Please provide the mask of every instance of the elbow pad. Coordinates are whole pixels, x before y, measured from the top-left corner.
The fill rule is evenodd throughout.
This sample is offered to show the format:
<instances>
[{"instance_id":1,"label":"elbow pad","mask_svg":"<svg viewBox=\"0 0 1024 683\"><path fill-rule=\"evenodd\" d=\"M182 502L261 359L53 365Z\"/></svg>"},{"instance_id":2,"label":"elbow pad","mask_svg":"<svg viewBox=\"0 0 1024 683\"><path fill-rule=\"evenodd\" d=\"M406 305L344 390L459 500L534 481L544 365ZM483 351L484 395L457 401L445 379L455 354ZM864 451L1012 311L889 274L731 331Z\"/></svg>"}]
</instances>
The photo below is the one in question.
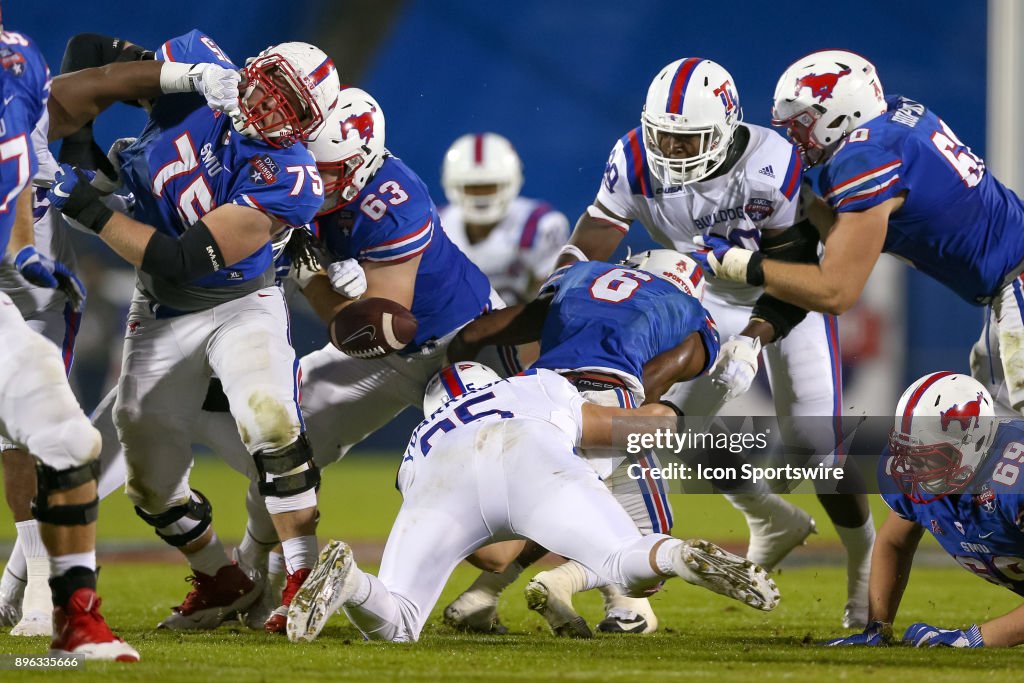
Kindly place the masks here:
<instances>
[{"instance_id":1,"label":"elbow pad","mask_svg":"<svg viewBox=\"0 0 1024 683\"><path fill-rule=\"evenodd\" d=\"M775 235L762 237L760 252L767 257L776 260L797 263L819 263L818 248L820 240L819 233L807 219Z\"/></svg>"},{"instance_id":2,"label":"elbow pad","mask_svg":"<svg viewBox=\"0 0 1024 683\"><path fill-rule=\"evenodd\" d=\"M751 318L761 319L770 324L774 327L776 334L772 342L783 338L806 317L808 311L795 305L776 298L768 294L762 294L755 303L751 314Z\"/></svg>"},{"instance_id":3,"label":"elbow pad","mask_svg":"<svg viewBox=\"0 0 1024 683\"><path fill-rule=\"evenodd\" d=\"M158 231L154 233L146 247L140 269L147 273L176 285L186 284L217 271L226 265L222 254L212 234L201 220L190 227L177 239Z\"/></svg>"}]
</instances>

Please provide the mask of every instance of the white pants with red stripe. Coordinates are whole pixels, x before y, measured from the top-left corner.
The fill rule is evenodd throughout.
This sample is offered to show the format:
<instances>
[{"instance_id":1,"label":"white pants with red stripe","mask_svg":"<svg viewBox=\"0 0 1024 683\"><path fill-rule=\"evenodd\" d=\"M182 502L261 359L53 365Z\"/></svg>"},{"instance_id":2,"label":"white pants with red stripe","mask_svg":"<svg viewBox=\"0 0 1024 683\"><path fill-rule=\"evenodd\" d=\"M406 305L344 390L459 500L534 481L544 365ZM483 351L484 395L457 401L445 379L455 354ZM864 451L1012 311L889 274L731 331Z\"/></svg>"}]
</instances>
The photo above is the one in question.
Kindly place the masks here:
<instances>
[{"instance_id":1,"label":"white pants with red stripe","mask_svg":"<svg viewBox=\"0 0 1024 683\"><path fill-rule=\"evenodd\" d=\"M0 431L9 443L28 452L50 467L61 470L82 465L96 458L100 450L100 434L89 422L79 405L68 383L63 361L53 343L30 327L7 294L0 292L0 345L3 349L3 362L0 366Z\"/></svg>"},{"instance_id":2,"label":"white pants with red stripe","mask_svg":"<svg viewBox=\"0 0 1024 683\"><path fill-rule=\"evenodd\" d=\"M344 607L348 616L368 638L403 642L416 641L454 567L477 548L492 541L528 538L559 555L579 561L607 581L642 590L663 580L650 568L649 553L654 544L670 537L658 534L643 536L590 466L573 452L573 445L559 428L536 419L505 419L461 427L441 437L427 456L403 461L396 480L404 500L387 541L378 578L370 576L370 596L359 605Z\"/></svg>"},{"instance_id":3,"label":"white pants with red stripe","mask_svg":"<svg viewBox=\"0 0 1024 683\"><path fill-rule=\"evenodd\" d=\"M52 307L35 311L30 315L24 316L24 321L28 328L41 335L52 343L59 351L65 370L65 376L69 374L73 360L75 340L78 332L82 317L81 313L73 311L63 296L55 297ZM7 450L15 447L14 444L0 437L0 450Z\"/></svg>"},{"instance_id":4,"label":"white pants with red stripe","mask_svg":"<svg viewBox=\"0 0 1024 683\"><path fill-rule=\"evenodd\" d=\"M303 427L298 407L297 364L289 336L289 317L281 288L274 285L207 310L159 320L151 311L147 300L137 293L129 312L121 375L113 417L128 464L128 494L135 504L151 513L160 513L189 496L188 476L192 463L192 443L198 440L196 430L211 375L217 375L233 410L225 426L252 469L250 454L263 449L278 449L295 442Z\"/></svg>"},{"instance_id":5,"label":"white pants with red stripe","mask_svg":"<svg viewBox=\"0 0 1024 683\"><path fill-rule=\"evenodd\" d=\"M1024 274L1005 286L986 310L985 324L980 337L972 349L970 357L971 374L988 388L995 401L998 416L1019 416L1024 409Z\"/></svg>"},{"instance_id":6,"label":"white pants with red stripe","mask_svg":"<svg viewBox=\"0 0 1024 683\"><path fill-rule=\"evenodd\" d=\"M837 321L834 316L812 312L783 339L765 347L761 355L770 383L776 414L779 418L783 442L789 447L813 452L811 463L836 464L837 433L840 429L842 394L841 364ZM680 407L687 416L714 416L722 408L723 395L706 375L695 380L674 385L665 397ZM752 308L726 302L709 287L706 291L703 304L715 320L723 342L733 335L739 335L748 323ZM827 428L823 420L784 419L802 417L832 417L831 428Z\"/></svg>"},{"instance_id":7,"label":"white pants with red stripe","mask_svg":"<svg viewBox=\"0 0 1024 683\"><path fill-rule=\"evenodd\" d=\"M602 477L609 490L633 520L639 530L645 535L653 533L669 534L673 525L672 509L662 480L655 480L649 476L650 468L660 468L661 464L652 450L638 455L627 455L619 451L607 451L600 449L586 449L585 457ZM643 402L642 397L636 397L626 388L612 390L594 391L585 391L581 394L590 402L606 406L632 408ZM646 474L643 478L635 479L628 476L629 465L639 463Z\"/></svg>"}]
</instances>

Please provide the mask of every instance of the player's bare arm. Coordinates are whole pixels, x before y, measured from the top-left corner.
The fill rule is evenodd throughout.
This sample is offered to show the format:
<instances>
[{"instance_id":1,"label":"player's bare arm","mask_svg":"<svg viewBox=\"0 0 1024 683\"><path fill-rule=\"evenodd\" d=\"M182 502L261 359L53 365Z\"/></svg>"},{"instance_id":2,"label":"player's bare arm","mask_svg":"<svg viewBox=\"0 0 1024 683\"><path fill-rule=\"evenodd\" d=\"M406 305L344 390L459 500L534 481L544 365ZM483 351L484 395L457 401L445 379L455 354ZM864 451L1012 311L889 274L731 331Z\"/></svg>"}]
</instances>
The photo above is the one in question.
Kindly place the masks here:
<instances>
[{"instance_id":1,"label":"player's bare arm","mask_svg":"<svg viewBox=\"0 0 1024 683\"><path fill-rule=\"evenodd\" d=\"M885 240L889 215L902 205L903 197L895 197L865 211L841 213L838 217L828 236L823 257L819 265L789 263L768 259L764 261L764 290L773 296L806 309L840 315L856 303L881 252Z\"/></svg>"},{"instance_id":2,"label":"player's bare arm","mask_svg":"<svg viewBox=\"0 0 1024 683\"><path fill-rule=\"evenodd\" d=\"M378 297L393 301L411 310L413 302L416 277L422 256L418 255L401 263L385 263L365 262L361 264L366 275L367 288L362 298ZM339 294L333 289L330 281L326 275L316 275L302 291L316 313L324 322L330 323L338 313L355 301Z\"/></svg>"},{"instance_id":3,"label":"player's bare arm","mask_svg":"<svg viewBox=\"0 0 1024 683\"><path fill-rule=\"evenodd\" d=\"M32 188L29 184L20 194L16 202L15 218L7 248L7 253L12 256L18 253L23 247L34 244L34 228L32 214Z\"/></svg>"},{"instance_id":4,"label":"player's bare arm","mask_svg":"<svg viewBox=\"0 0 1024 683\"><path fill-rule=\"evenodd\" d=\"M689 380L700 374L707 364L707 353L699 333L693 333L680 344L659 354L645 364L643 374L644 390L647 402L651 403L656 402L676 383Z\"/></svg>"},{"instance_id":5,"label":"player's bare arm","mask_svg":"<svg viewBox=\"0 0 1024 683\"><path fill-rule=\"evenodd\" d=\"M146 61L147 62L116 63L61 75L53 79L48 109L50 117L49 140L56 140L69 135L94 118L111 105L122 100L151 99L162 94L160 76L164 62Z\"/></svg>"},{"instance_id":6,"label":"player's bare arm","mask_svg":"<svg viewBox=\"0 0 1024 683\"><path fill-rule=\"evenodd\" d=\"M539 340L550 302L545 298L500 309L479 317L463 328L448 347L448 360L452 362L474 359L483 347L493 345L519 345Z\"/></svg>"},{"instance_id":7,"label":"player's bare arm","mask_svg":"<svg viewBox=\"0 0 1024 683\"><path fill-rule=\"evenodd\" d=\"M597 199L579 218L568 243L578 249L590 260L608 260L614 252L625 235L624 229L628 229L629 219L618 216L605 207ZM579 260L577 256L563 251L556 263L556 267L570 264Z\"/></svg>"},{"instance_id":8,"label":"player's bare arm","mask_svg":"<svg viewBox=\"0 0 1024 683\"><path fill-rule=\"evenodd\" d=\"M873 551L869 588L869 621L877 621L892 625L905 589L907 585L914 556L919 542L925 530L916 523L904 519L894 512L890 511L889 515L878 532Z\"/></svg>"},{"instance_id":9,"label":"player's bare arm","mask_svg":"<svg viewBox=\"0 0 1024 683\"><path fill-rule=\"evenodd\" d=\"M203 95L211 107L228 112L237 107L239 72L212 64L190 64L173 62L144 60L109 64L61 75L53 79L48 107L50 117L49 140L57 140L75 132L115 102L153 99L163 94L197 92Z\"/></svg>"},{"instance_id":10,"label":"player's bare arm","mask_svg":"<svg viewBox=\"0 0 1024 683\"><path fill-rule=\"evenodd\" d=\"M613 420L619 418L667 417L676 418L676 412L668 406L658 403L649 404L633 409L602 406L589 402L585 402L582 407L583 422L580 446L584 448L613 447Z\"/></svg>"}]
</instances>

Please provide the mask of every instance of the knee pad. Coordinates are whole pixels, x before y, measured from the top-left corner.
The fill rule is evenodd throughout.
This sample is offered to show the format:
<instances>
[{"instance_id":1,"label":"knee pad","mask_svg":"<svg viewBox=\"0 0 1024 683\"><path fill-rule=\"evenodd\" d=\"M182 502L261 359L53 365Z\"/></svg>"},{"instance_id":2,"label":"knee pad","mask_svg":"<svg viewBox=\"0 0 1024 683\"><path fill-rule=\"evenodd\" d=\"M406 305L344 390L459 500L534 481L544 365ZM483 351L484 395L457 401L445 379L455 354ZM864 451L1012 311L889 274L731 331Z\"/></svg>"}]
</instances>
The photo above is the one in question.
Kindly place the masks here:
<instances>
[{"instance_id":1,"label":"knee pad","mask_svg":"<svg viewBox=\"0 0 1024 683\"><path fill-rule=\"evenodd\" d=\"M91 502L80 504L50 505L48 499L50 493L71 490L96 479L99 471L99 460L93 460L84 464L69 468L58 470L40 462L36 462L37 494L31 505L32 516L41 523L64 526L88 525L98 518L99 497L95 497Z\"/></svg>"},{"instance_id":2,"label":"knee pad","mask_svg":"<svg viewBox=\"0 0 1024 683\"><path fill-rule=\"evenodd\" d=\"M155 529L156 534L171 546L182 547L201 537L212 523L212 507L208 500L200 491L192 489L189 499L184 503L170 508L161 513L151 514L136 505L134 509L137 515Z\"/></svg>"},{"instance_id":3,"label":"knee pad","mask_svg":"<svg viewBox=\"0 0 1024 683\"><path fill-rule=\"evenodd\" d=\"M286 497L296 495L317 487L320 482L320 472L313 459L311 449L305 434L301 434L295 442L283 448L274 450L266 449L256 451L253 455L259 478L257 483L260 494L264 496Z\"/></svg>"}]
</instances>

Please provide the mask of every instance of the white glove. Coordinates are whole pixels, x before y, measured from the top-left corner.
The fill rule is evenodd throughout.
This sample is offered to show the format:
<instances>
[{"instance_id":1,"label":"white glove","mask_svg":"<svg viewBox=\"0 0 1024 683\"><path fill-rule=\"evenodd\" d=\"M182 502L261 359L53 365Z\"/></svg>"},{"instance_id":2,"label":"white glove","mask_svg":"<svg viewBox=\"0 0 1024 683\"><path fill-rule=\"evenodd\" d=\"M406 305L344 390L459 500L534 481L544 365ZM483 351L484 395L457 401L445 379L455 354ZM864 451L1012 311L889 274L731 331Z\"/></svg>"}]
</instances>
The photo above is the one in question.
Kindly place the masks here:
<instances>
[{"instance_id":1,"label":"white glove","mask_svg":"<svg viewBox=\"0 0 1024 683\"><path fill-rule=\"evenodd\" d=\"M108 151L107 156L113 167L115 175L111 177L98 168L95 176L90 184L94 187L102 194L111 194L118 190L123 184L120 161L117 155L123 150L135 142L137 138L131 137L118 139L113 143Z\"/></svg>"},{"instance_id":2,"label":"white glove","mask_svg":"<svg viewBox=\"0 0 1024 683\"><path fill-rule=\"evenodd\" d=\"M202 95L211 109L225 113L230 116L237 116L240 112L238 99L241 76L238 71L225 68L212 63L189 64L170 62L165 62L161 69L160 82L163 93L196 92Z\"/></svg>"},{"instance_id":3,"label":"white glove","mask_svg":"<svg viewBox=\"0 0 1024 683\"><path fill-rule=\"evenodd\" d=\"M760 353L762 348L760 339L739 335L732 335L721 347L720 353L711 375L713 381L726 388L726 400L730 400L746 392L750 387L757 373Z\"/></svg>"},{"instance_id":4,"label":"white glove","mask_svg":"<svg viewBox=\"0 0 1024 683\"><path fill-rule=\"evenodd\" d=\"M357 299L366 291L367 287L365 272L355 259L349 259L331 263L328 268L328 275L334 291L349 299Z\"/></svg>"}]
</instances>

